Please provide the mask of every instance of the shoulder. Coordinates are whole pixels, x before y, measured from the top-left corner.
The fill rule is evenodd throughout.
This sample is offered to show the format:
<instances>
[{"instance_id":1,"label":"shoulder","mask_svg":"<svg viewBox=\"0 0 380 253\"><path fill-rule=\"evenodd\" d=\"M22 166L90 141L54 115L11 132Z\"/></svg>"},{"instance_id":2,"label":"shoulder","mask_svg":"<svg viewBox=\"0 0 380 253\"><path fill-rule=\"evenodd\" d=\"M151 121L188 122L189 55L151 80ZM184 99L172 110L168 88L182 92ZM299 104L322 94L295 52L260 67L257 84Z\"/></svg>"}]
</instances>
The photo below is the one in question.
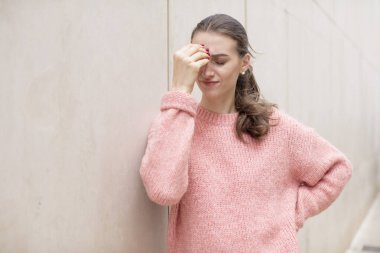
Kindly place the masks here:
<instances>
[{"instance_id":1,"label":"shoulder","mask_svg":"<svg viewBox=\"0 0 380 253\"><path fill-rule=\"evenodd\" d=\"M290 134L295 134L298 132L309 132L314 130L314 128L301 121L285 111L275 107L273 107L273 112L271 116L271 120L273 120L273 122L278 122L278 126L282 129L287 131Z\"/></svg>"}]
</instances>

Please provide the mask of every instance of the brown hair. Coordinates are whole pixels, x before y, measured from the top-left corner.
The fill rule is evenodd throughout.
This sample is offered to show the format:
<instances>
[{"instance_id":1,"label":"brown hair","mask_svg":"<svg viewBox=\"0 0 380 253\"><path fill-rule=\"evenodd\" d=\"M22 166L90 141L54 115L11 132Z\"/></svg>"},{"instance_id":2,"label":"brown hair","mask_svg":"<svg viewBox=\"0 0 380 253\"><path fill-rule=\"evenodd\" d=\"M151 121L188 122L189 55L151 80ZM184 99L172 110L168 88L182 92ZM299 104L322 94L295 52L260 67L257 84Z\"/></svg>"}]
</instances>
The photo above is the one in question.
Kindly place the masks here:
<instances>
[{"instance_id":1,"label":"brown hair","mask_svg":"<svg viewBox=\"0 0 380 253\"><path fill-rule=\"evenodd\" d=\"M237 81L235 92L235 105L236 109L239 113L235 128L239 139L244 142L245 142L242 136L243 133L247 133L255 139L260 139L268 133L270 126L276 126L268 124L273 111L273 107L279 108L277 104L271 103L265 100L260 93L259 87L254 77L251 64L244 75L239 74ZM255 58L249 50L249 47L254 51L249 42L245 29L239 21L228 15L224 14L215 14L207 17L197 24L197 25L191 33L191 41L196 32L215 32L229 37L237 42L237 48L236 48L240 58L242 58L248 53L254 58Z\"/></svg>"}]
</instances>

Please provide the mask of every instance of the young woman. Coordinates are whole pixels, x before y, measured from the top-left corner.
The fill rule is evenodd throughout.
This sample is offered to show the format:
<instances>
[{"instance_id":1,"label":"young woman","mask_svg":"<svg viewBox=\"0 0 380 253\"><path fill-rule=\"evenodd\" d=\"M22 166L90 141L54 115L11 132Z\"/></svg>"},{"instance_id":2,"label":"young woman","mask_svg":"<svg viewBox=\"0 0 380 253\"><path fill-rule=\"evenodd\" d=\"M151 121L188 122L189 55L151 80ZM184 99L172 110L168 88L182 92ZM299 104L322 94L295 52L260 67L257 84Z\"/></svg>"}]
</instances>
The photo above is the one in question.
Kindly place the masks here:
<instances>
[{"instance_id":1,"label":"young woman","mask_svg":"<svg viewBox=\"0 0 380 253\"><path fill-rule=\"evenodd\" d=\"M299 252L296 234L307 218L316 215L328 207L339 195L352 175L352 165L345 155L322 137L312 128L303 124L263 99L252 72L250 46L245 29L236 19L224 14L216 14L206 18L197 24L191 35L191 43L175 52L173 77L170 91L163 95L160 110L150 126L146 150L141 163L140 174L148 196L154 203L170 206L167 242L169 253L228 252L288 253ZM199 105L191 94L195 81L203 93Z\"/></svg>"}]
</instances>

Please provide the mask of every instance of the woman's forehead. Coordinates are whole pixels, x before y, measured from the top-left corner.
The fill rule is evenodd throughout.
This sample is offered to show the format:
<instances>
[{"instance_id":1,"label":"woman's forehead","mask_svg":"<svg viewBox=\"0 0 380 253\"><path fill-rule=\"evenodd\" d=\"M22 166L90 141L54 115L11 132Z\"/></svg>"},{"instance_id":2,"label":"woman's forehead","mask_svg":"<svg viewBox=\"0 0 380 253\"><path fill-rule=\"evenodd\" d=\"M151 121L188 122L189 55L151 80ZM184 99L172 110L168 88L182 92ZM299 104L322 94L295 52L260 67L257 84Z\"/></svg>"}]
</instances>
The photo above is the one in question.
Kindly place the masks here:
<instances>
[{"instance_id":1,"label":"woman's forehead","mask_svg":"<svg viewBox=\"0 0 380 253\"><path fill-rule=\"evenodd\" d=\"M227 36L212 32L199 32L194 35L192 42L193 43L199 44L203 44L213 52L211 53L218 54L225 54L229 55L233 53L235 50L236 45L236 41L235 41Z\"/></svg>"}]
</instances>

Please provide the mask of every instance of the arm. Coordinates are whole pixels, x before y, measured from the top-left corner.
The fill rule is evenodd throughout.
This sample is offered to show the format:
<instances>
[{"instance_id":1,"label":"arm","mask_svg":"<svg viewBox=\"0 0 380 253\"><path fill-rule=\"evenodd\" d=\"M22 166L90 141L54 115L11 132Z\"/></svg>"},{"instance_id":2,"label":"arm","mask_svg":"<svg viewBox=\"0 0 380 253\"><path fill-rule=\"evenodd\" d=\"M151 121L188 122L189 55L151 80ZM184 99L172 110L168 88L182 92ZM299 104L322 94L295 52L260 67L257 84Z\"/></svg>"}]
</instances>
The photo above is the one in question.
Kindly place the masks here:
<instances>
[{"instance_id":1,"label":"arm","mask_svg":"<svg viewBox=\"0 0 380 253\"><path fill-rule=\"evenodd\" d=\"M297 230L303 227L303 224L306 219L319 213L331 205L337 198L352 175L352 165L344 154L317 133L314 129L301 124L297 122L290 137L291 163L295 178L300 182L298 193L296 208L296 220Z\"/></svg>"},{"instance_id":2,"label":"arm","mask_svg":"<svg viewBox=\"0 0 380 253\"><path fill-rule=\"evenodd\" d=\"M140 170L140 175L148 196L154 202L161 205L172 205L178 203L187 189L188 183L188 162L192 138L194 131L194 119L197 104L194 98L189 94L185 92L172 90L163 95L161 102L160 112L154 119L149 129L147 145L141 164Z\"/></svg>"}]
</instances>

